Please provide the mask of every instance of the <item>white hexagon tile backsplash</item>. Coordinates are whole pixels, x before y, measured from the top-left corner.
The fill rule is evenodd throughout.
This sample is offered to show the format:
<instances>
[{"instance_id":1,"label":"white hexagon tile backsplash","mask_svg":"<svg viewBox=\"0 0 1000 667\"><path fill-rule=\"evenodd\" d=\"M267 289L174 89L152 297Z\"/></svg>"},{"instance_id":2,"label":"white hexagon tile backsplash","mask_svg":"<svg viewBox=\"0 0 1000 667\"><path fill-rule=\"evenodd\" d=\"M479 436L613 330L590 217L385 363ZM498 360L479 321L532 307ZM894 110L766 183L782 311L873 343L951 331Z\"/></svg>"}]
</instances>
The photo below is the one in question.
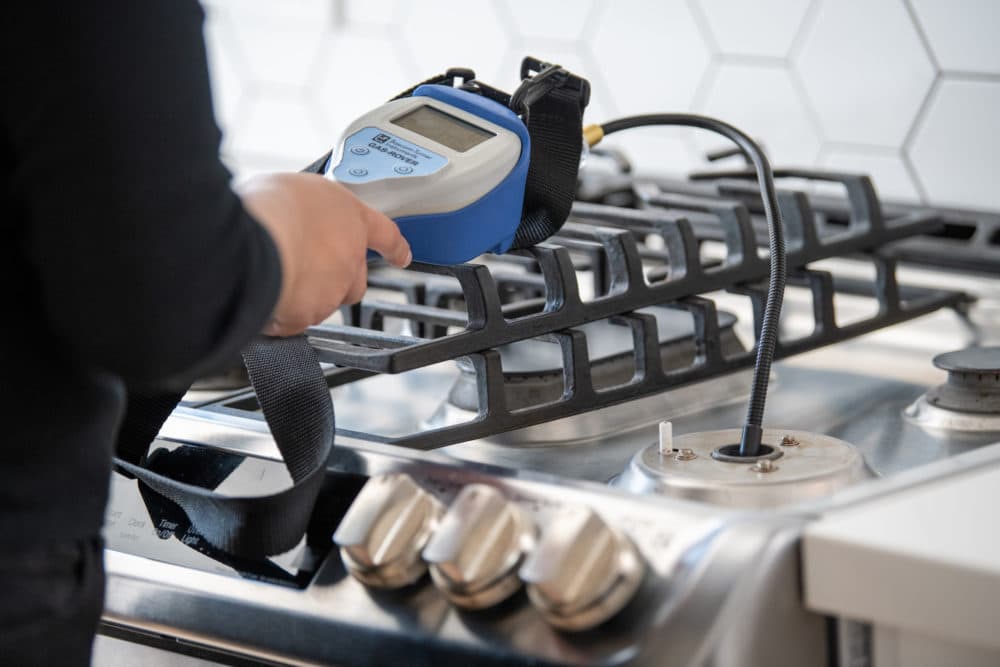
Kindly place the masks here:
<instances>
[{"instance_id":1,"label":"white hexagon tile backsplash","mask_svg":"<svg viewBox=\"0 0 1000 667\"><path fill-rule=\"evenodd\" d=\"M593 100L586 119L594 123L624 114L684 110L712 114L741 126L762 141L776 164L816 166L871 173L885 198L1000 210L1000 0L282 0L203 0L207 17L205 30L217 115L224 132L223 155L238 177L260 171L294 169L310 162L336 142L340 131L355 117L416 82L452 66L471 66L482 79L509 90L516 84L519 59L528 54L562 63L593 81ZM677 172L704 166L703 152L721 146L713 137L673 130L641 130L613 138L642 172Z\"/></svg>"}]
</instances>

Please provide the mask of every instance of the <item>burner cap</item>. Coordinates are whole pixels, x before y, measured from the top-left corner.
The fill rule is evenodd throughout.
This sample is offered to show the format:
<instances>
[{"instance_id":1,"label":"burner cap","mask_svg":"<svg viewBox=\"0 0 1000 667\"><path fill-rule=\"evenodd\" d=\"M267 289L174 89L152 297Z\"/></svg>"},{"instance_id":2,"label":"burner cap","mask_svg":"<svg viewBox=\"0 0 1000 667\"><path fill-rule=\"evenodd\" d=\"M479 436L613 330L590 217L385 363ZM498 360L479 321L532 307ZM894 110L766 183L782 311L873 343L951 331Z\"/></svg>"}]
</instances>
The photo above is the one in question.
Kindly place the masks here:
<instances>
[{"instance_id":1,"label":"burner cap","mask_svg":"<svg viewBox=\"0 0 1000 667\"><path fill-rule=\"evenodd\" d=\"M1000 413L1000 347L971 347L965 349L941 354L932 359L935 366L948 372L947 382L928 391L926 397L927 403L943 409L968 413Z\"/></svg>"},{"instance_id":2,"label":"burner cap","mask_svg":"<svg viewBox=\"0 0 1000 667\"><path fill-rule=\"evenodd\" d=\"M933 358L933 362L935 366L950 373L967 373L1000 375L1000 347L971 347L961 350L940 354Z\"/></svg>"}]
</instances>

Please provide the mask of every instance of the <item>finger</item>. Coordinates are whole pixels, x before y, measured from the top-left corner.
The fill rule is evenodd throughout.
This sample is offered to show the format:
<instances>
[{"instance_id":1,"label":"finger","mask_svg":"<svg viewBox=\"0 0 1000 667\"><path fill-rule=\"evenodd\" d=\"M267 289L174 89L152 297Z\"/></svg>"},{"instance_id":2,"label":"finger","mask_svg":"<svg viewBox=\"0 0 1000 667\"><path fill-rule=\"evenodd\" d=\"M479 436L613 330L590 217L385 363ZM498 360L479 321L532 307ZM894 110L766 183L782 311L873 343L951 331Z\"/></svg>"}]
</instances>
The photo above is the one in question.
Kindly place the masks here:
<instances>
[{"instance_id":1,"label":"finger","mask_svg":"<svg viewBox=\"0 0 1000 667\"><path fill-rule=\"evenodd\" d=\"M367 246L382 255L388 262L400 268L407 266L412 260L412 254L408 243L399 230L398 226L390 219L374 209L364 206L362 210L367 230Z\"/></svg>"}]
</instances>

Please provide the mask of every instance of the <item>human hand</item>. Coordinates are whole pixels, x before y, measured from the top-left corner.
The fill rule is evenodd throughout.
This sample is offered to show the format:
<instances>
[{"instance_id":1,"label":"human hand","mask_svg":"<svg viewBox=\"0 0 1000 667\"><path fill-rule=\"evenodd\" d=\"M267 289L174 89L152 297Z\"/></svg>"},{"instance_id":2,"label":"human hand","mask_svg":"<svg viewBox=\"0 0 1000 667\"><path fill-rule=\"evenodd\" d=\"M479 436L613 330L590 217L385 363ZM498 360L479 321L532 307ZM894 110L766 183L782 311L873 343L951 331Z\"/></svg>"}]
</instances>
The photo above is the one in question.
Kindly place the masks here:
<instances>
[{"instance_id":1,"label":"human hand","mask_svg":"<svg viewBox=\"0 0 1000 667\"><path fill-rule=\"evenodd\" d=\"M281 294L270 321L262 333L274 336L292 336L325 319L341 305L360 302L367 286L367 249L375 250L392 264L401 268L407 266L412 258L410 247L393 221L368 206L343 186L318 175L301 173L284 173L257 176L236 187L245 207L270 233L279 251L283 274Z\"/></svg>"}]
</instances>

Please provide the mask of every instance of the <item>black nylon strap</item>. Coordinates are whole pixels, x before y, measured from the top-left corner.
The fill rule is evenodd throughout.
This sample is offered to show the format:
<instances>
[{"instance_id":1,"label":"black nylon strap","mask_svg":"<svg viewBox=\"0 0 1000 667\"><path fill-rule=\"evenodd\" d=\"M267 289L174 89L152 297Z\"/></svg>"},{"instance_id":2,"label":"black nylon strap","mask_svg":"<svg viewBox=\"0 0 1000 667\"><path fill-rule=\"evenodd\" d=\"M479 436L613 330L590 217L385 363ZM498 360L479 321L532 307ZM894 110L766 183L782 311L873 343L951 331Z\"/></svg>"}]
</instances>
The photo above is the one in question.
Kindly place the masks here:
<instances>
[{"instance_id":1,"label":"black nylon strap","mask_svg":"<svg viewBox=\"0 0 1000 667\"><path fill-rule=\"evenodd\" d=\"M116 449L116 470L119 460L136 465L145 465L147 450L167 418L180 401L184 393L173 393L153 394L129 392L125 415L119 430ZM136 477L120 468L118 471L130 478Z\"/></svg>"},{"instance_id":2,"label":"black nylon strap","mask_svg":"<svg viewBox=\"0 0 1000 667\"><path fill-rule=\"evenodd\" d=\"M584 94L578 86L564 84L555 86L536 98L523 100L524 118L531 140L531 150L521 222L516 232L512 249L527 248L547 239L558 231L568 217L575 196L582 143L582 115L586 103ZM511 104L514 108L519 102L516 92Z\"/></svg>"},{"instance_id":3,"label":"black nylon strap","mask_svg":"<svg viewBox=\"0 0 1000 667\"><path fill-rule=\"evenodd\" d=\"M333 406L321 367L305 336L287 338L258 338L243 351L243 361L274 439L293 480L293 485L277 494L251 497L227 497L205 488L184 483L157 473L144 467L149 446L184 393L130 393L125 414L117 439L115 465L116 471L130 478L138 478L146 488L171 500L182 508L197 531L214 547L242 557L254 558L281 553L295 546L307 529L310 516L324 478L326 461L333 446L335 430ZM332 150L302 171L309 173L322 173Z\"/></svg>"},{"instance_id":4,"label":"black nylon strap","mask_svg":"<svg viewBox=\"0 0 1000 667\"><path fill-rule=\"evenodd\" d=\"M260 338L251 343L243 353L244 362L271 432L293 480L293 485L273 495L244 497L224 496L214 491L166 477L143 467L145 451L175 403L176 395L130 395L125 422L119 436L116 468L138 478L141 483L180 506L198 531L213 546L231 553L253 558L281 553L295 546L306 531L311 512L325 475L325 465L333 445L335 431L333 406L321 367L305 336L287 338Z\"/></svg>"}]
</instances>

